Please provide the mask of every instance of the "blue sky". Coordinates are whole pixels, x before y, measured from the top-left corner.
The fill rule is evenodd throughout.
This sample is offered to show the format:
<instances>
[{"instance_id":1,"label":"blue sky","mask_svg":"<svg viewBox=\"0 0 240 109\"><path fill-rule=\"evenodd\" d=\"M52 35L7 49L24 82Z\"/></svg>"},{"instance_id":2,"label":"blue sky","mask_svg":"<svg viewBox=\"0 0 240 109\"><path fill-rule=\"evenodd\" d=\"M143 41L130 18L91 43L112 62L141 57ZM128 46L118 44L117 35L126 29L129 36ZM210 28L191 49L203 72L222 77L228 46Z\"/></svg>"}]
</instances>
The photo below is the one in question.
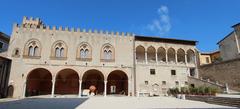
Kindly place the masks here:
<instances>
[{"instance_id":1,"label":"blue sky","mask_svg":"<svg viewBox=\"0 0 240 109\"><path fill-rule=\"evenodd\" d=\"M240 0L130 0L81 0L1 0L0 13L1 13L0 22L0 31L4 32L10 35L12 30L12 25L14 22L21 23L23 16L28 16L39 17L43 20L45 24L50 25L76 27L91 29L99 29L111 31L130 32L134 33L138 35L154 36L180 39L195 40L199 41L197 48L202 51L214 51L219 47L215 44L233 30L231 26L240 22Z\"/></svg>"}]
</instances>

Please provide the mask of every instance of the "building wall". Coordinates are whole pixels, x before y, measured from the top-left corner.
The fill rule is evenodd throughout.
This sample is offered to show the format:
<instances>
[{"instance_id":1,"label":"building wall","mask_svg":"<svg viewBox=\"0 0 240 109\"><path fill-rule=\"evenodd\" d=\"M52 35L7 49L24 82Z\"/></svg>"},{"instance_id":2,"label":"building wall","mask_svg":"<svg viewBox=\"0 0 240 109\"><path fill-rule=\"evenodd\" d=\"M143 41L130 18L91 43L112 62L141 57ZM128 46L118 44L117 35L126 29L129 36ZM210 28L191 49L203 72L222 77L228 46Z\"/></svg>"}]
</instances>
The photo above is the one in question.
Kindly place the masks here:
<instances>
[{"instance_id":1,"label":"building wall","mask_svg":"<svg viewBox=\"0 0 240 109\"><path fill-rule=\"evenodd\" d=\"M155 86L153 85L157 84L158 88L157 93L164 94L165 94L168 89L168 88L181 87L187 86L188 79L186 78L191 75L190 74L190 68L194 68L196 70L196 74L193 76L197 77L198 76L196 67L196 63L188 63L186 60L186 63L181 63L179 62L175 63L165 62L161 62L158 58L158 62L154 63L147 62L147 63L140 61L139 63L136 59L136 90L139 92L149 91L153 91ZM135 41L135 47L142 46L145 48L145 52L147 52L148 47L154 47L157 53L158 48L163 47L166 51L170 48L173 48L177 53L177 50L182 49L183 49L185 53L184 56L187 54L187 50L196 50L195 46L179 44L166 43L158 42ZM155 69L156 74L155 75L151 75L150 73L150 69ZM171 70L176 70L176 75L171 75ZM162 84L162 81L166 81L166 85ZM175 81L178 81L180 85L176 85ZM145 83L145 81L148 81L148 84ZM147 54L147 58L149 58L148 56ZM195 54L197 54L196 51Z\"/></svg>"},{"instance_id":2,"label":"building wall","mask_svg":"<svg viewBox=\"0 0 240 109\"><path fill-rule=\"evenodd\" d=\"M24 17L23 25L14 25L14 26L10 41L10 45L8 51L8 55L12 62L11 72L9 84L14 87L14 92L13 97L20 97L24 96L27 78L29 73L35 69L39 68L43 68L51 72L52 78L56 78L58 72L64 69L71 69L77 72L81 82L81 80L85 72L95 69L101 72L104 76L104 80L107 81L107 77L112 71L119 70L125 72L128 77L128 91L133 94L142 91L141 88L144 81L149 81L148 85L142 87L147 87L147 90L152 90L153 86L157 86L157 93L162 93L162 88L166 89L172 87L176 87L175 81L179 81L179 86L184 86L187 81L187 78L190 74L190 68L195 70L196 74L193 77L198 77L196 66L196 58L194 59L195 63L187 63L187 50L193 51L194 56L196 57L196 49L195 45L176 44L172 43L141 41L135 41L134 36L129 34L116 32L98 31L86 30L63 28L62 27L56 28L54 25L51 29L49 26L44 26L39 19L32 19L28 20ZM184 52L184 58L186 61L182 63L179 62L175 63L170 62L168 63L139 63L135 61L136 53L136 46L142 45L146 51L149 46L153 46L156 50L162 46L166 50L170 48L174 49L176 52L181 48ZM91 47L91 59L87 60L81 60L77 59L78 47L82 42L88 43ZM56 41L63 41L68 51L64 55L65 57L60 59L52 57L53 52L52 47ZM107 62L102 59L101 48L106 44L110 44L114 49L114 59ZM32 40L36 41L40 51L39 55L35 57L27 56L28 42ZM155 69L156 73L155 75L150 75L149 69ZM176 76L171 76L171 70L176 70ZM161 87L162 81L166 81L166 85Z\"/></svg>"},{"instance_id":3,"label":"building wall","mask_svg":"<svg viewBox=\"0 0 240 109\"><path fill-rule=\"evenodd\" d=\"M236 45L236 40L234 32L231 33L231 34L219 43L219 47L221 58L224 60L222 61L234 59L236 58L240 58L240 56L238 52L237 43ZM238 40L240 40L239 38L238 36Z\"/></svg>"},{"instance_id":4,"label":"building wall","mask_svg":"<svg viewBox=\"0 0 240 109\"><path fill-rule=\"evenodd\" d=\"M201 77L205 79L209 79L213 81L219 81L219 83L228 83L230 89L234 89L240 91L240 61L239 59L236 59L232 60L226 61L218 63L217 63L206 65L200 66L199 69L199 77Z\"/></svg>"},{"instance_id":5,"label":"building wall","mask_svg":"<svg viewBox=\"0 0 240 109\"><path fill-rule=\"evenodd\" d=\"M202 54L201 53L199 59L200 57L200 65L208 64L212 63L211 56L211 55L206 54L208 55ZM209 61L208 63L206 58L210 59L209 60Z\"/></svg>"},{"instance_id":6,"label":"building wall","mask_svg":"<svg viewBox=\"0 0 240 109\"><path fill-rule=\"evenodd\" d=\"M78 31L72 31L65 29L64 30L60 29L56 30L57 29L41 28L37 28L39 29L34 28L19 26L15 25L13 30L10 42L12 44L9 46L8 55L12 60L12 65L10 78L10 82L9 84L14 86L14 97L21 97L23 94L23 87L26 81L29 71L30 73L33 69L40 68L44 68L48 70L52 73L53 79L59 71L68 68L75 70L82 79L83 73L91 69L96 69L102 72L104 76L105 80L106 80L109 73L115 70L121 70L125 72L129 78L129 81L133 79L132 75L133 71L133 44L134 38L130 34L124 35L117 33L113 33L105 34L97 32L92 32L90 31L86 33L84 29L82 32ZM54 42L59 41L59 40L64 41L67 46L67 58L62 60L55 59L51 58L51 48ZM39 58L33 58L24 56L25 46L27 42L32 39L39 40L41 47L41 53ZM77 49L80 43L87 42L91 46L92 50L92 59L89 61L80 61L76 59ZM104 44L109 43L114 47L115 51L115 60L110 62L104 62L100 60L101 54L101 50ZM17 48L19 51L19 56L15 56L15 52Z\"/></svg>"}]
</instances>

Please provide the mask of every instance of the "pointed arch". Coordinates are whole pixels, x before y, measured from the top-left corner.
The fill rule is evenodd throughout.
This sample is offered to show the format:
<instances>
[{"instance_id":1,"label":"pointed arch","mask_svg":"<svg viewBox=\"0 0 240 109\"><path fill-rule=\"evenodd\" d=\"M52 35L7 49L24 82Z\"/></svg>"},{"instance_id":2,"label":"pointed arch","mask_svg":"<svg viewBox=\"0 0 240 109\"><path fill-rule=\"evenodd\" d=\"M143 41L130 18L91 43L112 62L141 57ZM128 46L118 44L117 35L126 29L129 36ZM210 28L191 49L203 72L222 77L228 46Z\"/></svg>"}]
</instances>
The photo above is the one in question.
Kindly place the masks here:
<instances>
[{"instance_id":1,"label":"pointed arch","mask_svg":"<svg viewBox=\"0 0 240 109\"><path fill-rule=\"evenodd\" d=\"M51 51L51 58L56 59L56 58L59 59L66 59L67 57L67 52L68 48L65 42L61 40L57 40L59 41L55 41L52 46Z\"/></svg>"},{"instance_id":2,"label":"pointed arch","mask_svg":"<svg viewBox=\"0 0 240 109\"><path fill-rule=\"evenodd\" d=\"M85 42L80 43L78 46L77 53L76 57L77 56L76 58L79 60L84 61L90 61L92 58L92 48L89 43Z\"/></svg>"},{"instance_id":3,"label":"pointed arch","mask_svg":"<svg viewBox=\"0 0 240 109\"><path fill-rule=\"evenodd\" d=\"M23 56L26 57L32 57L36 58L36 57L40 58L41 54L41 45L39 40L35 39L31 39L27 41L24 48Z\"/></svg>"},{"instance_id":4,"label":"pointed arch","mask_svg":"<svg viewBox=\"0 0 240 109\"><path fill-rule=\"evenodd\" d=\"M116 61L115 60L115 50L113 46L111 44L107 43L103 45L101 50L101 54L100 58L101 56L101 61L108 62Z\"/></svg>"}]
</instances>

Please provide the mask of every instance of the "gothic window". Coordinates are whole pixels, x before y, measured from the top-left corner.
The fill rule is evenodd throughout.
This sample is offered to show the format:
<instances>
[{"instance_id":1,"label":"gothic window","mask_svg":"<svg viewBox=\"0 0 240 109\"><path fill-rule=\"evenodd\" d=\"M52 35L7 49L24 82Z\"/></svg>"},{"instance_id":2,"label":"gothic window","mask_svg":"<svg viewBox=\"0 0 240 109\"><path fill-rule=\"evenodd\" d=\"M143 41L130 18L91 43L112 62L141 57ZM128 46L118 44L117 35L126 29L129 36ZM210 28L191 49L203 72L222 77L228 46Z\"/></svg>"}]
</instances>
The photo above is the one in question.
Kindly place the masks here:
<instances>
[{"instance_id":1,"label":"gothic window","mask_svg":"<svg viewBox=\"0 0 240 109\"><path fill-rule=\"evenodd\" d=\"M114 50L113 46L109 44L105 44L102 49L102 54L101 59L104 61L113 61L114 59Z\"/></svg>"},{"instance_id":2,"label":"gothic window","mask_svg":"<svg viewBox=\"0 0 240 109\"><path fill-rule=\"evenodd\" d=\"M34 49L31 45L29 48L28 56L34 56Z\"/></svg>"},{"instance_id":3,"label":"gothic window","mask_svg":"<svg viewBox=\"0 0 240 109\"><path fill-rule=\"evenodd\" d=\"M55 50L55 55L56 57L60 57L60 49L57 47Z\"/></svg>"},{"instance_id":4,"label":"gothic window","mask_svg":"<svg viewBox=\"0 0 240 109\"><path fill-rule=\"evenodd\" d=\"M79 59L83 61L86 61L91 60L91 48L89 44L85 42L84 42L80 44L78 48L77 55L77 59Z\"/></svg>"},{"instance_id":5,"label":"gothic window","mask_svg":"<svg viewBox=\"0 0 240 109\"><path fill-rule=\"evenodd\" d=\"M39 41L35 39L31 39L33 40L30 40L26 43L24 53L24 57L40 57L41 51L41 46Z\"/></svg>"},{"instance_id":6,"label":"gothic window","mask_svg":"<svg viewBox=\"0 0 240 109\"><path fill-rule=\"evenodd\" d=\"M62 58L66 58L67 56L67 48L66 44L62 41L57 41L53 44L52 51L52 58L59 58L57 59Z\"/></svg>"}]
</instances>

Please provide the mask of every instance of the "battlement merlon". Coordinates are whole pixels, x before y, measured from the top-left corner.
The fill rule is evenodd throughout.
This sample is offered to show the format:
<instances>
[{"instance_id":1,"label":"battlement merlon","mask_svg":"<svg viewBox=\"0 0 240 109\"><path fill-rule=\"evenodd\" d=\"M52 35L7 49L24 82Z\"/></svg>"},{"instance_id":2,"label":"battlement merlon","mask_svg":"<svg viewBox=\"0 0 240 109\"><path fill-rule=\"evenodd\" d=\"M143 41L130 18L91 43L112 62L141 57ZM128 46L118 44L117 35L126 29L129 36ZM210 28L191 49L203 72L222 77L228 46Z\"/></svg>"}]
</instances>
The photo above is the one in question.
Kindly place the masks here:
<instances>
[{"instance_id":1,"label":"battlement merlon","mask_svg":"<svg viewBox=\"0 0 240 109\"><path fill-rule=\"evenodd\" d=\"M35 19L32 17L28 18L24 16L23 19L23 21L21 25L20 25L16 23L14 23L13 27L16 28L28 28L33 30L34 31L36 29L47 31L58 31L75 32L79 32L91 34L98 34L109 35L122 37L126 36L127 37L134 37L134 34L132 33L119 32L115 32L111 31L112 32L100 30L93 29L95 30L90 29L74 28L64 27L60 26L58 27L54 25L53 26L45 25L39 18L35 18ZM22 29L27 31L29 30L27 29Z\"/></svg>"},{"instance_id":2,"label":"battlement merlon","mask_svg":"<svg viewBox=\"0 0 240 109\"><path fill-rule=\"evenodd\" d=\"M40 28L40 26L44 26L44 23L39 19L41 18L35 18L31 17L29 18L25 16L23 18L22 25L25 27L29 27L33 28L31 27Z\"/></svg>"}]
</instances>

